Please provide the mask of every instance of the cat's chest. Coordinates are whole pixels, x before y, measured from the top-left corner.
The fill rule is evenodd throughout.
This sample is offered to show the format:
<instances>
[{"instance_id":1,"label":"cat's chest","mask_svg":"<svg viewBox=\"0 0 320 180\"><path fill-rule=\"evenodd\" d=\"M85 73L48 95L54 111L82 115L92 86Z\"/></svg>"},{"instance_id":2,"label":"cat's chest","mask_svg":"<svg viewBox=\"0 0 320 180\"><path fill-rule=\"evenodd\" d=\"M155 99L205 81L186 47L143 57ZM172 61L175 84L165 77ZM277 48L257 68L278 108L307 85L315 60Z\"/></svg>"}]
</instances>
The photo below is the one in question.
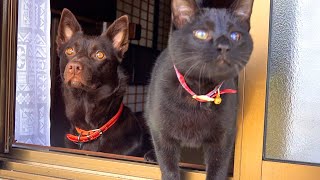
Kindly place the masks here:
<instances>
[{"instance_id":1,"label":"cat's chest","mask_svg":"<svg viewBox=\"0 0 320 180\"><path fill-rule=\"evenodd\" d=\"M169 133L171 137L178 140L183 145L187 146L196 147L200 146L203 142L212 139L220 139L221 133L227 129L232 129L235 121L236 113L236 95L224 95L222 104L218 105L211 103L200 103L193 99L187 97L183 98L178 96L171 96L169 104L167 100L166 102L167 106L166 106L163 103L161 107L166 107L161 111L165 116L163 120L167 123L163 123L165 127L162 127Z\"/></svg>"},{"instance_id":2,"label":"cat's chest","mask_svg":"<svg viewBox=\"0 0 320 180\"><path fill-rule=\"evenodd\" d=\"M176 121L173 121L171 125L181 131L184 131L190 133L200 131L202 131L218 124L219 119L217 118L215 113L207 110L181 110L175 117Z\"/></svg>"},{"instance_id":3,"label":"cat's chest","mask_svg":"<svg viewBox=\"0 0 320 180\"><path fill-rule=\"evenodd\" d=\"M187 146L197 147L206 139L210 137L214 134L215 129L223 128L220 125L220 121L224 118L219 118L216 112L207 108L195 110L196 109L185 109L183 108L179 109L175 109L176 112L172 111L171 112L167 110L166 117L167 122L164 127L173 138L176 139Z\"/></svg>"}]
</instances>

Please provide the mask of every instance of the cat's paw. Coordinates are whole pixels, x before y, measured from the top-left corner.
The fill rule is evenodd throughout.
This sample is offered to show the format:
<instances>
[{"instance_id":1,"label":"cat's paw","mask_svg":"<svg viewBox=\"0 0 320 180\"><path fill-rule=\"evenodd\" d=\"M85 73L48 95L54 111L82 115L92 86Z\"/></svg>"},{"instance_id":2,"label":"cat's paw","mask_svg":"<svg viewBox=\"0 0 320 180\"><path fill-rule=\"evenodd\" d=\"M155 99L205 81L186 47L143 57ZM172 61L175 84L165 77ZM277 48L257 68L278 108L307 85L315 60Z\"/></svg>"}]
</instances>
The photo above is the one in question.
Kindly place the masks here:
<instances>
[{"instance_id":1,"label":"cat's paw","mask_svg":"<svg viewBox=\"0 0 320 180\"><path fill-rule=\"evenodd\" d=\"M149 150L144 156L144 160L148 162L151 162L156 163L157 161L155 153L156 152L152 149L153 150Z\"/></svg>"}]
</instances>

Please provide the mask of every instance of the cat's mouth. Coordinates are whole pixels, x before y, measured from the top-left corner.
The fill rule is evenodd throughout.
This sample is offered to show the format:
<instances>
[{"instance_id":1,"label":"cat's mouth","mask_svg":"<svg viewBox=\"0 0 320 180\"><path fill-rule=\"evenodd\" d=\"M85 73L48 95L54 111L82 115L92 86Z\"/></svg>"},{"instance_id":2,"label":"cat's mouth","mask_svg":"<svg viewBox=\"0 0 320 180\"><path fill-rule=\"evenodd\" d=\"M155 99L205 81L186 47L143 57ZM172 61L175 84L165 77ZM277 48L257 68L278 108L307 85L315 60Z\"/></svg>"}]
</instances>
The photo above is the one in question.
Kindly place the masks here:
<instances>
[{"instance_id":1,"label":"cat's mouth","mask_svg":"<svg viewBox=\"0 0 320 180\"><path fill-rule=\"evenodd\" d=\"M226 58L220 57L219 56L216 60L216 64L219 65L226 65L231 66L232 65L231 62L229 62Z\"/></svg>"}]
</instances>

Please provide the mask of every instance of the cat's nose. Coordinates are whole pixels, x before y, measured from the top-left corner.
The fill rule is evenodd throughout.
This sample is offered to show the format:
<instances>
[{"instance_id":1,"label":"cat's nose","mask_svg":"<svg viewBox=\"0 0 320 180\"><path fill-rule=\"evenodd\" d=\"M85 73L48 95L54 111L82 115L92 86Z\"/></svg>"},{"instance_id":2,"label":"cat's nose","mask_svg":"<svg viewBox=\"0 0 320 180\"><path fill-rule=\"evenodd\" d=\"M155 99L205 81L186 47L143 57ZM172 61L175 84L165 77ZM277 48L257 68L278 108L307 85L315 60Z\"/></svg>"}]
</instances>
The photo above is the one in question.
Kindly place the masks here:
<instances>
[{"instance_id":1,"label":"cat's nose","mask_svg":"<svg viewBox=\"0 0 320 180\"><path fill-rule=\"evenodd\" d=\"M226 44L218 44L217 47L217 51L223 54L228 52L230 50L230 46Z\"/></svg>"},{"instance_id":2,"label":"cat's nose","mask_svg":"<svg viewBox=\"0 0 320 180\"><path fill-rule=\"evenodd\" d=\"M217 38L215 42L216 42L216 50L219 52L217 53L223 54L227 53L230 49L230 42L228 38L224 35L220 36L219 38Z\"/></svg>"},{"instance_id":3,"label":"cat's nose","mask_svg":"<svg viewBox=\"0 0 320 180\"><path fill-rule=\"evenodd\" d=\"M67 66L68 70L69 73L74 74L80 74L83 68L83 66L78 62L69 62Z\"/></svg>"}]
</instances>

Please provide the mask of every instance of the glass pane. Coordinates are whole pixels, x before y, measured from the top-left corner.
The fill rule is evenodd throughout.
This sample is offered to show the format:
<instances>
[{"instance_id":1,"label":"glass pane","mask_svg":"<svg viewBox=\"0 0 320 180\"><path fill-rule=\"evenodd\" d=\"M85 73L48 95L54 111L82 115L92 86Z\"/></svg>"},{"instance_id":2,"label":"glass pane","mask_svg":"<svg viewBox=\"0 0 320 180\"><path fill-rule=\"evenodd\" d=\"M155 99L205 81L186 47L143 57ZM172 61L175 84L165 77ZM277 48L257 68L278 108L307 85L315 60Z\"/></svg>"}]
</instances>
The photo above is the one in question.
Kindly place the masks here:
<instances>
[{"instance_id":1,"label":"glass pane","mask_svg":"<svg viewBox=\"0 0 320 180\"><path fill-rule=\"evenodd\" d=\"M268 159L283 160L313 163L320 163L320 98L319 94L320 90L320 63L319 59L320 53L320 35L319 31L320 23L320 10L319 12L320 1L316 0L308 0L304 1L298 0L273 0L270 44L271 42L268 75L268 89L266 118L267 118L265 149L264 157Z\"/></svg>"}]
</instances>

